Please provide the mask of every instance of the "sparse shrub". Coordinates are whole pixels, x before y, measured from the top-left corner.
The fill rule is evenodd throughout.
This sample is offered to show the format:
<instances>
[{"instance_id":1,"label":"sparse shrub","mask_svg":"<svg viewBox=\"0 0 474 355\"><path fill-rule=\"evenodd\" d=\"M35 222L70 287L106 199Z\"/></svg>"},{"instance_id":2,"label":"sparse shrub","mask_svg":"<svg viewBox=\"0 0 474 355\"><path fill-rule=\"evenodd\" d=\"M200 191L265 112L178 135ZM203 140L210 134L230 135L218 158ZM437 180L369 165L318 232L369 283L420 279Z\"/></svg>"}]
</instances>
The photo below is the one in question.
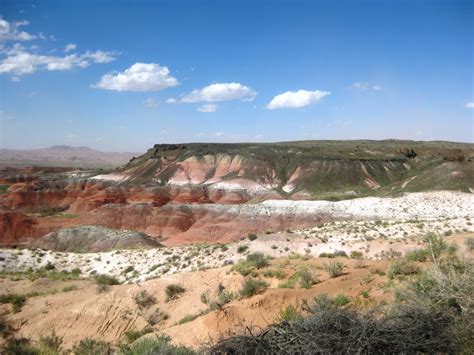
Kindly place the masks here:
<instances>
[{"instance_id":1,"label":"sparse shrub","mask_svg":"<svg viewBox=\"0 0 474 355\"><path fill-rule=\"evenodd\" d=\"M342 307L346 305L350 302L348 298L344 295L343 294L339 294L334 298L333 303L336 308Z\"/></svg>"},{"instance_id":2,"label":"sparse shrub","mask_svg":"<svg viewBox=\"0 0 474 355\"><path fill-rule=\"evenodd\" d=\"M104 292L108 290L110 286L117 285L121 283L114 277L109 275L103 274L99 274L101 275L96 275L94 279L97 285L97 288L98 292Z\"/></svg>"},{"instance_id":3,"label":"sparse shrub","mask_svg":"<svg viewBox=\"0 0 474 355\"><path fill-rule=\"evenodd\" d=\"M166 313L162 312L159 308L156 308L153 312L146 317L147 323L153 326L159 323L168 319L169 317Z\"/></svg>"},{"instance_id":4,"label":"sparse shrub","mask_svg":"<svg viewBox=\"0 0 474 355\"><path fill-rule=\"evenodd\" d=\"M265 281L258 279L252 278L248 278L243 281L242 286L240 292L240 296L245 297L251 297L264 291L268 286L268 285Z\"/></svg>"},{"instance_id":5,"label":"sparse shrub","mask_svg":"<svg viewBox=\"0 0 474 355\"><path fill-rule=\"evenodd\" d=\"M360 292L360 295L365 298L369 298L369 294L368 291L364 290Z\"/></svg>"},{"instance_id":6,"label":"sparse shrub","mask_svg":"<svg viewBox=\"0 0 474 355\"><path fill-rule=\"evenodd\" d=\"M472 237L470 237L465 240L465 244L467 247L469 251L473 251L474 249L474 238Z\"/></svg>"},{"instance_id":7,"label":"sparse shrub","mask_svg":"<svg viewBox=\"0 0 474 355\"><path fill-rule=\"evenodd\" d=\"M0 295L0 304L10 303L12 306L12 310L15 314L21 311L22 307L26 301L27 297L25 295L15 294L6 294L4 295Z\"/></svg>"},{"instance_id":8,"label":"sparse shrub","mask_svg":"<svg viewBox=\"0 0 474 355\"><path fill-rule=\"evenodd\" d=\"M197 315L187 315L177 322L178 325L184 324L190 322L194 320L198 317L199 317L199 314L195 314Z\"/></svg>"},{"instance_id":9,"label":"sparse shrub","mask_svg":"<svg viewBox=\"0 0 474 355\"><path fill-rule=\"evenodd\" d=\"M344 265L341 262L333 261L329 263L328 263L323 266L324 270L329 274L331 278L334 278L342 275L343 273L343 269Z\"/></svg>"},{"instance_id":10,"label":"sparse shrub","mask_svg":"<svg viewBox=\"0 0 474 355\"><path fill-rule=\"evenodd\" d=\"M168 301L172 300L177 299L180 295L181 294L185 292L185 288L178 284L171 284L167 286L165 290L166 296L167 297L166 300Z\"/></svg>"},{"instance_id":11,"label":"sparse shrub","mask_svg":"<svg viewBox=\"0 0 474 355\"><path fill-rule=\"evenodd\" d=\"M70 292L78 289L79 288L75 285L70 285L63 287L62 291L65 292Z\"/></svg>"},{"instance_id":12,"label":"sparse shrub","mask_svg":"<svg viewBox=\"0 0 474 355\"><path fill-rule=\"evenodd\" d=\"M351 251L350 256L351 259L363 259L363 253L358 251L353 251L355 250Z\"/></svg>"},{"instance_id":13,"label":"sparse shrub","mask_svg":"<svg viewBox=\"0 0 474 355\"><path fill-rule=\"evenodd\" d=\"M155 355L153 354L162 355L192 355L196 353L192 350L182 346L175 346L170 343L171 339L167 336L162 335L155 338L151 338L147 337L139 340L128 346L121 349L120 354L123 355Z\"/></svg>"},{"instance_id":14,"label":"sparse shrub","mask_svg":"<svg viewBox=\"0 0 474 355\"><path fill-rule=\"evenodd\" d=\"M285 288L290 289L294 288L295 283L294 280L288 280L286 281L281 282L278 284L278 288Z\"/></svg>"},{"instance_id":15,"label":"sparse shrub","mask_svg":"<svg viewBox=\"0 0 474 355\"><path fill-rule=\"evenodd\" d=\"M297 321L302 319L302 315L300 311L295 307L292 305L288 305L280 311L279 316L279 320L281 321L292 322Z\"/></svg>"},{"instance_id":16,"label":"sparse shrub","mask_svg":"<svg viewBox=\"0 0 474 355\"><path fill-rule=\"evenodd\" d=\"M320 258L333 258L335 257L334 254L325 252L321 253L319 255Z\"/></svg>"},{"instance_id":17,"label":"sparse shrub","mask_svg":"<svg viewBox=\"0 0 474 355\"><path fill-rule=\"evenodd\" d=\"M149 307L156 303L156 298L148 293L146 290L142 290L134 296L134 300L140 309L150 308Z\"/></svg>"},{"instance_id":18,"label":"sparse shrub","mask_svg":"<svg viewBox=\"0 0 474 355\"><path fill-rule=\"evenodd\" d=\"M428 248L433 256L436 258L440 256L442 252L446 249L446 244L443 240L441 236L434 233L428 233L425 237L425 242L428 244Z\"/></svg>"},{"instance_id":19,"label":"sparse shrub","mask_svg":"<svg viewBox=\"0 0 474 355\"><path fill-rule=\"evenodd\" d=\"M76 355L92 355L90 354L99 355L112 355L112 348L110 344L106 342L88 338L83 339L73 347L72 352Z\"/></svg>"},{"instance_id":20,"label":"sparse shrub","mask_svg":"<svg viewBox=\"0 0 474 355\"><path fill-rule=\"evenodd\" d=\"M39 354L42 355L57 355L61 354L61 351L62 339L55 334L55 332L53 332L50 336L46 336L46 337L41 336L39 341L38 342L38 346Z\"/></svg>"},{"instance_id":21,"label":"sparse shrub","mask_svg":"<svg viewBox=\"0 0 474 355\"><path fill-rule=\"evenodd\" d=\"M388 272L387 275L390 279L394 279L395 277L402 276L406 276L415 274L419 272L419 268L417 266L410 262L406 260L402 259L403 260L397 260L392 263Z\"/></svg>"},{"instance_id":22,"label":"sparse shrub","mask_svg":"<svg viewBox=\"0 0 474 355\"><path fill-rule=\"evenodd\" d=\"M46 271L50 271L55 269L55 267L52 263L48 261L48 263L46 264L44 268Z\"/></svg>"},{"instance_id":23,"label":"sparse shrub","mask_svg":"<svg viewBox=\"0 0 474 355\"><path fill-rule=\"evenodd\" d=\"M427 261L429 257L429 251L426 249L416 249L407 253L406 253L405 257L408 261L412 261L423 262Z\"/></svg>"},{"instance_id":24,"label":"sparse shrub","mask_svg":"<svg viewBox=\"0 0 474 355\"><path fill-rule=\"evenodd\" d=\"M148 334L153 332L153 328L149 327L145 327L144 329L140 330L130 330L124 333L128 343L132 343L143 336L144 335Z\"/></svg>"},{"instance_id":25,"label":"sparse shrub","mask_svg":"<svg viewBox=\"0 0 474 355\"><path fill-rule=\"evenodd\" d=\"M268 265L268 263L263 253L254 253L247 255L247 261L255 265L256 268L259 269L264 267Z\"/></svg>"},{"instance_id":26,"label":"sparse shrub","mask_svg":"<svg viewBox=\"0 0 474 355\"><path fill-rule=\"evenodd\" d=\"M29 339L23 338L15 339L17 338L9 338L2 350L5 355L39 355L38 349L34 347L31 343Z\"/></svg>"},{"instance_id":27,"label":"sparse shrub","mask_svg":"<svg viewBox=\"0 0 474 355\"><path fill-rule=\"evenodd\" d=\"M124 269L122 273L125 274L129 273L130 272L134 271L134 266L130 265L128 266Z\"/></svg>"},{"instance_id":28,"label":"sparse shrub","mask_svg":"<svg viewBox=\"0 0 474 355\"><path fill-rule=\"evenodd\" d=\"M296 273L297 279L298 277L300 287L303 288L308 289L313 285L319 281L316 274L307 268L303 268Z\"/></svg>"},{"instance_id":29,"label":"sparse shrub","mask_svg":"<svg viewBox=\"0 0 474 355\"><path fill-rule=\"evenodd\" d=\"M257 235L254 233L249 233L248 235L248 239L251 241L253 241L257 239Z\"/></svg>"},{"instance_id":30,"label":"sparse shrub","mask_svg":"<svg viewBox=\"0 0 474 355\"><path fill-rule=\"evenodd\" d=\"M244 245L240 245L239 247L238 245L237 252L238 253L244 253L248 248L248 246Z\"/></svg>"}]
</instances>

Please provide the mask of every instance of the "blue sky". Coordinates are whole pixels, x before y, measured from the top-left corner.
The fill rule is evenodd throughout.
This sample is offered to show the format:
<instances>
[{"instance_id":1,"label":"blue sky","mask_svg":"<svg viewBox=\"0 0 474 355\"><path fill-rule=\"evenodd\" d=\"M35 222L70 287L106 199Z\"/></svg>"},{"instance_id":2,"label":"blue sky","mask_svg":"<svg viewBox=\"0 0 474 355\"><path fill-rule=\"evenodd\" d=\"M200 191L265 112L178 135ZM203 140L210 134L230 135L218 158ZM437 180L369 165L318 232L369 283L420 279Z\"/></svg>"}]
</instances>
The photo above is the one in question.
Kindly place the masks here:
<instances>
[{"instance_id":1,"label":"blue sky","mask_svg":"<svg viewBox=\"0 0 474 355\"><path fill-rule=\"evenodd\" d=\"M110 151L143 151L155 143L203 141L220 142L304 140L309 139L380 139L391 138L474 142L473 50L474 16L472 1L119 1L1 1L0 11L0 148L39 148L58 144L83 145Z\"/></svg>"}]
</instances>

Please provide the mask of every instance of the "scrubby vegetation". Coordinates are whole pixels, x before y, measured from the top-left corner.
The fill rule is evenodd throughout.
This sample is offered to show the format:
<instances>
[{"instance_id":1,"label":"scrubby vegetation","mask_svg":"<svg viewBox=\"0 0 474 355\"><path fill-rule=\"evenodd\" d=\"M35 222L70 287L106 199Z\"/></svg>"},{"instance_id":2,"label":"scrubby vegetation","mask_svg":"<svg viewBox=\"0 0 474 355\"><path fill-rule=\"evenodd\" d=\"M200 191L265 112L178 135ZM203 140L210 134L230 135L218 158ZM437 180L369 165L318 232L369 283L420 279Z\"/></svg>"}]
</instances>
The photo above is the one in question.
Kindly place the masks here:
<instances>
[{"instance_id":1,"label":"scrubby vegetation","mask_svg":"<svg viewBox=\"0 0 474 355\"><path fill-rule=\"evenodd\" d=\"M332 261L324 265L324 270L329 274L331 278L334 278L342 275L344 266L341 262L336 261Z\"/></svg>"},{"instance_id":2,"label":"scrubby vegetation","mask_svg":"<svg viewBox=\"0 0 474 355\"><path fill-rule=\"evenodd\" d=\"M265 281L258 279L252 278L248 278L243 281L241 289L239 293L241 297L251 297L264 291L268 286L268 285Z\"/></svg>"},{"instance_id":3,"label":"scrubby vegetation","mask_svg":"<svg viewBox=\"0 0 474 355\"><path fill-rule=\"evenodd\" d=\"M134 300L138 307L141 309L149 308L151 306L156 303L156 298L148 293L145 289L134 296Z\"/></svg>"},{"instance_id":4,"label":"scrubby vegetation","mask_svg":"<svg viewBox=\"0 0 474 355\"><path fill-rule=\"evenodd\" d=\"M119 353L121 355L151 355L155 354L184 355L189 355L196 354L193 350L184 347L172 345L169 337L165 336L156 336L158 337L147 338L141 339L128 346L122 348Z\"/></svg>"},{"instance_id":5,"label":"scrubby vegetation","mask_svg":"<svg viewBox=\"0 0 474 355\"><path fill-rule=\"evenodd\" d=\"M13 294L3 294L5 295L0 295L0 304L10 303L12 306L12 311L15 313L19 312L26 301L27 297L25 295Z\"/></svg>"},{"instance_id":6,"label":"scrubby vegetation","mask_svg":"<svg viewBox=\"0 0 474 355\"><path fill-rule=\"evenodd\" d=\"M167 286L165 290L166 296L166 300L169 301L176 299L183 293L185 292L185 288L178 284L171 284Z\"/></svg>"},{"instance_id":7,"label":"scrubby vegetation","mask_svg":"<svg viewBox=\"0 0 474 355\"><path fill-rule=\"evenodd\" d=\"M268 262L265 257L264 253L255 253L247 255L246 260L242 260L240 261L232 267L232 270L237 272L244 276L251 274L255 269L260 269L268 265Z\"/></svg>"}]
</instances>

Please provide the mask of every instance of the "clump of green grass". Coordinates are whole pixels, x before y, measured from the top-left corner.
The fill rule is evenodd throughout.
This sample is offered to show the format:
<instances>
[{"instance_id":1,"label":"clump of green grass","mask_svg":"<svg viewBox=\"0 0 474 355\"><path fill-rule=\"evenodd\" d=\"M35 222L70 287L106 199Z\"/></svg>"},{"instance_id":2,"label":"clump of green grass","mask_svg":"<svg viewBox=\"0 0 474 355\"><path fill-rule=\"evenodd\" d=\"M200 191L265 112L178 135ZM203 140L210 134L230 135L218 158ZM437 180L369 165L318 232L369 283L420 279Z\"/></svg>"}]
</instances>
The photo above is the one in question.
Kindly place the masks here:
<instances>
[{"instance_id":1,"label":"clump of green grass","mask_svg":"<svg viewBox=\"0 0 474 355\"><path fill-rule=\"evenodd\" d=\"M199 317L199 314L194 314L196 315L187 315L178 321L177 324L179 325L187 323L193 321Z\"/></svg>"},{"instance_id":2,"label":"clump of green grass","mask_svg":"<svg viewBox=\"0 0 474 355\"><path fill-rule=\"evenodd\" d=\"M98 292L104 292L108 290L110 286L117 285L121 284L120 283L115 277L109 275L103 274L99 274L94 277L94 279L97 285L97 288Z\"/></svg>"},{"instance_id":3,"label":"clump of green grass","mask_svg":"<svg viewBox=\"0 0 474 355\"><path fill-rule=\"evenodd\" d=\"M132 344L122 348L119 355L146 355L159 354L188 355L192 355L197 354L192 350L182 346L175 346L171 344L171 339L167 336L160 335L155 338L149 337L144 338L137 341Z\"/></svg>"},{"instance_id":4,"label":"clump of green grass","mask_svg":"<svg viewBox=\"0 0 474 355\"><path fill-rule=\"evenodd\" d=\"M246 260L242 260L240 261L232 267L232 270L237 272L244 276L247 276L252 273L255 269L259 269L264 267L268 265L268 263L263 253L252 253L247 256Z\"/></svg>"},{"instance_id":5,"label":"clump of green grass","mask_svg":"<svg viewBox=\"0 0 474 355\"><path fill-rule=\"evenodd\" d=\"M301 320L303 318L302 315L301 311L296 308L296 307L292 305L288 305L281 310L279 314L279 320L281 321L292 322Z\"/></svg>"},{"instance_id":6,"label":"clump of green grass","mask_svg":"<svg viewBox=\"0 0 474 355\"><path fill-rule=\"evenodd\" d=\"M110 344L106 342L88 338L86 338L81 340L73 347L72 352L76 355L88 355L92 354L97 355L107 355L112 353L112 348Z\"/></svg>"},{"instance_id":7,"label":"clump of green grass","mask_svg":"<svg viewBox=\"0 0 474 355\"><path fill-rule=\"evenodd\" d=\"M248 248L248 246L244 245L240 245L237 249L237 253L244 253Z\"/></svg>"},{"instance_id":8,"label":"clump of green grass","mask_svg":"<svg viewBox=\"0 0 474 355\"><path fill-rule=\"evenodd\" d=\"M239 293L241 297L251 297L258 294L262 292L268 287L268 283L262 280L253 278L247 278L243 281L241 289Z\"/></svg>"},{"instance_id":9,"label":"clump of green grass","mask_svg":"<svg viewBox=\"0 0 474 355\"><path fill-rule=\"evenodd\" d=\"M178 298L181 294L185 292L185 288L178 284L171 284L167 286L165 290L166 296L166 300L167 302Z\"/></svg>"}]
</instances>

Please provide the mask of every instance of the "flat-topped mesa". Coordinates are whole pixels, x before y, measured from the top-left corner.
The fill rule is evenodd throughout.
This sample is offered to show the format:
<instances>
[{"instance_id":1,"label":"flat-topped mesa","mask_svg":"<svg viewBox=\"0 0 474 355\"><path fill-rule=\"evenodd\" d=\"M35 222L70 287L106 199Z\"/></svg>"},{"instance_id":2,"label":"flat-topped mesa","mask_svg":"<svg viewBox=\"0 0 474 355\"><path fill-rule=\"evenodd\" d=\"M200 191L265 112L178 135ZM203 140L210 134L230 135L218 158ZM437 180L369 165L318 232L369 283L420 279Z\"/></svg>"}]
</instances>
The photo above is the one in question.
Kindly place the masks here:
<instances>
[{"instance_id":1,"label":"flat-topped mesa","mask_svg":"<svg viewBox=\"0 0 474 355\"><path fill-rule=\"evenodd\" d=\"M244 190L254 195L261 195L270 192L279 194L283 197L302 198L347 198L348 193L358 195L370 195L380 191L391 193L395 190L424 191L434 189L441 189L469 191L474 177L472 159L474 155L474 144L443 142L387 141L312 141L269 143L210 143L156 144L143 155L135 158L112 174L97 176L98 179L114 181L119 184L184 185L196 185L223 190Z\"/></svg>"}]
</instances>

